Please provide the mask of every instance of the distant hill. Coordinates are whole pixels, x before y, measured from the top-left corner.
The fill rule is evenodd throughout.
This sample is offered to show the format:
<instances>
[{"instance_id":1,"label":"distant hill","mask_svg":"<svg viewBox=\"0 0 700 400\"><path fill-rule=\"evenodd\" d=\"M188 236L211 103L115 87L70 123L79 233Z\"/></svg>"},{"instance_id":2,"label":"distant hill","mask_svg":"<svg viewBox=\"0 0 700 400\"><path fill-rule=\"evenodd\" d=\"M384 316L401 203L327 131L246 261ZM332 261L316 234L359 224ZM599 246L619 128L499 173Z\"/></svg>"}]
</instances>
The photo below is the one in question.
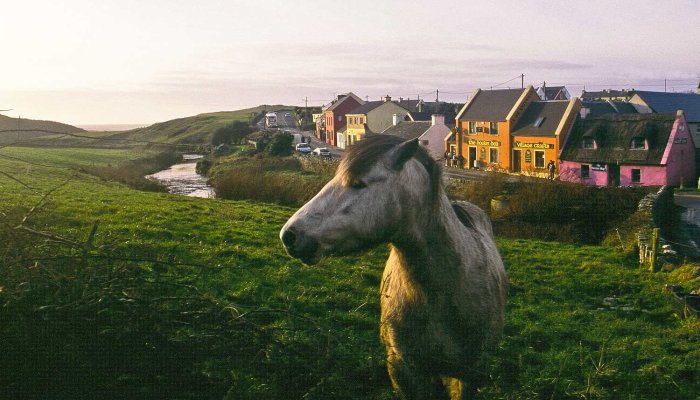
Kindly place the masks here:
<instances>
[{"instance_id":1,"label":"distant hill","mask_svg":"<svg viewBox=\"0 0 700 400\"><path fill-rule=\"evenodd\" d=\"M56 133L85 133L83 129L70 125L53 121L35 120L20 118L14 118L0 115L0 144L6 144L20 142L25 143L39 137L52 136Z\"/></svg>"},{"instance_id":2,"label":"distant hill","mask_svg":"<svg viewBox=\"0 0 700 400\"><path fill-rule=\"evenodd\" d=\"M130 130L109 135L109 140L120 139L131 140L136 143L143 141L161 143L198 144L209 144L213 134L217 129L237 120L249 121L265 110L277 110L291 107L280 105L268 105L233 111L225 111L201 114L167 121L154 124L148 127Z\"/></svg>"}]
</instances>

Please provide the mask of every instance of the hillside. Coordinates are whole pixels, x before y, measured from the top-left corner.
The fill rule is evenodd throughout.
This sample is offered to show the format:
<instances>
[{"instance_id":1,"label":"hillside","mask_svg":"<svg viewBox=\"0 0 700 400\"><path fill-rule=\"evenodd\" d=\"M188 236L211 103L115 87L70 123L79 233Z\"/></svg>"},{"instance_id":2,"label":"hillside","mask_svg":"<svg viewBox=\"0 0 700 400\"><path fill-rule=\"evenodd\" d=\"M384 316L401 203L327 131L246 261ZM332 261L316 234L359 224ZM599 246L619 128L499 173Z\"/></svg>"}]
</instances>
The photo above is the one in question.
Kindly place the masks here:
<instances>
[{"instance_id":1,"label":"hillside","mask_svg":"<svg viewBox=\"0 0 700 400\"><path fill-rule=\"evenodd\" d=\"M144 128L135 129L110 135L110 139L123 139L127 140L177 144L210 144L213 133L218 129L236 120L249 121L264 110L273 110L285 107L281 105L268 105L233 111L225 111L199 114L195 116L185 117L158 123Z\"/></svg>"},{"instance_id":2,"label":"hillside","mask_svg":"<svg viewBox=\"0 0 700 400\"><path fill-rule=\"evenodd\" d=\"M83 129L70 125L58 122L41 120L34 120L21 118L19 119L0 115L0 144L5 144L30 141L38 137L53 136L52 132L69 133L81 133L85 132Z\"/></svg>"}]
</instances>

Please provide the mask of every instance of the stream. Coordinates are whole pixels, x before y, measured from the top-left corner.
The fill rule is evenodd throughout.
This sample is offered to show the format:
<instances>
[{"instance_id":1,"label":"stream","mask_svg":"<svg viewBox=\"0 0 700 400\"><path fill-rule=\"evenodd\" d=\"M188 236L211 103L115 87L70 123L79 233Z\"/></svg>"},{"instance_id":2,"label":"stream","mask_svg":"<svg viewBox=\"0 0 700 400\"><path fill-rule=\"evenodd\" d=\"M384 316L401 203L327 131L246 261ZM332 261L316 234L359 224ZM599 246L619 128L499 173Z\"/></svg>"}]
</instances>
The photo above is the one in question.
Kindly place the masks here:
<instances>
[{"instance_id":1,"label":"stream","mask_svg":"<svg viewBox=\"0 0 700 400\"><path fill-rule=\"evenodd\" d=\"M210 198L215 198L215 192L213 188L207 184L207 177L196 173L196 161L204 157L202 155L192 154L185 154L183 157L183 163L176 164L165 170L146 176L146 178L156 180L167 187L169 193L193 197Z\"/></svg>"}]
</instances>

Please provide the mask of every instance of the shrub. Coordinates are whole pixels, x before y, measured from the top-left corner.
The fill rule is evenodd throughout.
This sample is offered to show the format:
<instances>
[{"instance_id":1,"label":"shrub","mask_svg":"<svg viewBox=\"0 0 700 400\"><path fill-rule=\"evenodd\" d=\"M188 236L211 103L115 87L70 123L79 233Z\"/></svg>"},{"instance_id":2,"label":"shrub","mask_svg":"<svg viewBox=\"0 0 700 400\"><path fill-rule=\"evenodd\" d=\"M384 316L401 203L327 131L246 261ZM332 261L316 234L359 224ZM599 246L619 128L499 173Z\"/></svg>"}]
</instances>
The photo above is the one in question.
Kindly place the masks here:
<instances>
[{"instance_id":1,"label":"shrub","mask_svg":"<svg viewBox=\"0 0 700 400\"><path fill-rule=\"evenodd\" d=\"M292 148L293 138L291 135L284 133L276 133L272 138L270 142L265 149L265 153L269 155L276 156L287 156L292 154Z\"/></svg>"}]
</instances>

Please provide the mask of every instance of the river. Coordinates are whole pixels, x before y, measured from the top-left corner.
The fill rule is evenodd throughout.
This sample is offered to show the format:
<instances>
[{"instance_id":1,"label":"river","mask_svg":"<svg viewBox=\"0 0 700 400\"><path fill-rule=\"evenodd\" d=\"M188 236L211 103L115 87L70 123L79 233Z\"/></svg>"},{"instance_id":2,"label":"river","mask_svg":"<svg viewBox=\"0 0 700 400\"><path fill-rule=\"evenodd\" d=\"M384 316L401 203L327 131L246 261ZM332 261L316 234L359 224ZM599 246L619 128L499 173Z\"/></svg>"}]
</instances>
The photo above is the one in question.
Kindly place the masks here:
<instances>
[{"instance_id":1,"label":"river","mask_svg":"<svg viewBox=\"0 0 700 400\"><path fill-rule=\"evenodd\" d=\"M184 163L176 164L165 170L146 176L146 178L156 180L160 182L167 187L169 193L193 197L210 198L215 198L215 192L213 188L207 184L207 177L200 175L196 173L196 161L204 157L202 155L190 154L186 154L182 156Z\"/></svg>"}]
</instances>

